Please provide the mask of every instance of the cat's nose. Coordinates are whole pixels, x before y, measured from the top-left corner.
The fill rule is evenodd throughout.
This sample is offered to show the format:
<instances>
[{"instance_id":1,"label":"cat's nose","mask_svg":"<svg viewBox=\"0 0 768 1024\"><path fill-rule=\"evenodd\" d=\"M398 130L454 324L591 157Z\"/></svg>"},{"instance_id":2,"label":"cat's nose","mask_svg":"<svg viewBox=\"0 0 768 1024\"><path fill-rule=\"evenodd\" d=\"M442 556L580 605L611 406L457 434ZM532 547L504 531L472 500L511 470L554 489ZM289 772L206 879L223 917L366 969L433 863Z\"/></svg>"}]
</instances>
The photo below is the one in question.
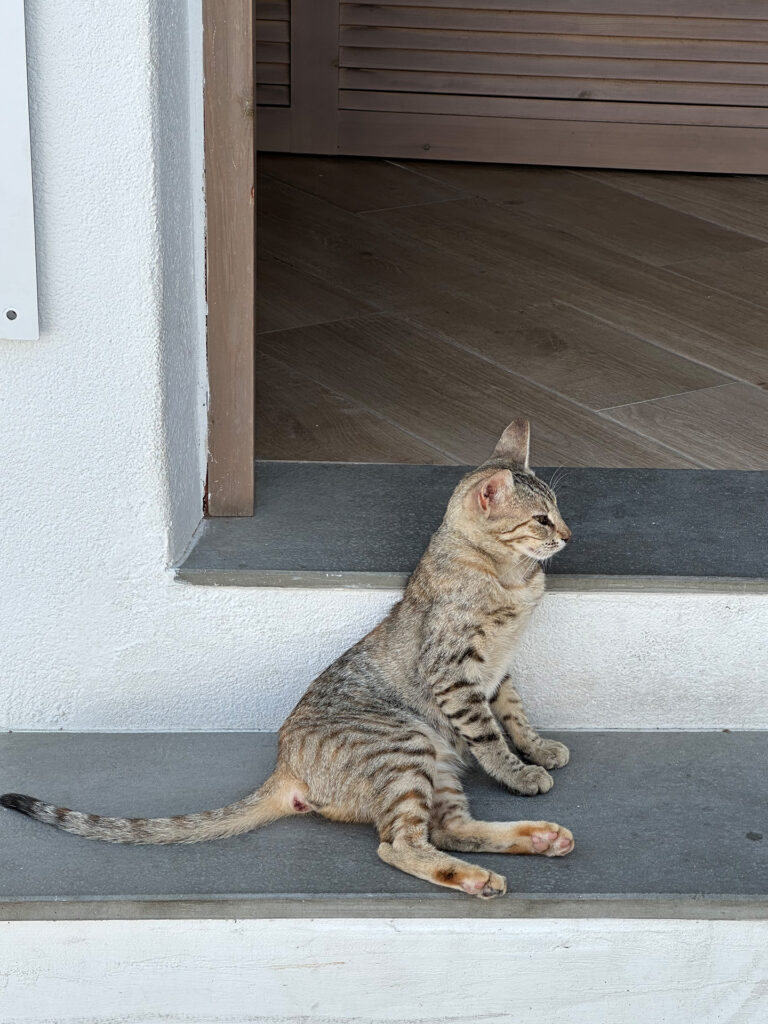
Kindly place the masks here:
<instances>
[{"instance_id":1,"label":"cat's nose","mask_svg":"<svg viewBox=\"0 0 768 1024\"><path fill-rule=\"evenodd\" d=\"M567 528L559 534L561 540L566 544L571 540L572 536L572 531Z\"/></svg>"}]
</instances>

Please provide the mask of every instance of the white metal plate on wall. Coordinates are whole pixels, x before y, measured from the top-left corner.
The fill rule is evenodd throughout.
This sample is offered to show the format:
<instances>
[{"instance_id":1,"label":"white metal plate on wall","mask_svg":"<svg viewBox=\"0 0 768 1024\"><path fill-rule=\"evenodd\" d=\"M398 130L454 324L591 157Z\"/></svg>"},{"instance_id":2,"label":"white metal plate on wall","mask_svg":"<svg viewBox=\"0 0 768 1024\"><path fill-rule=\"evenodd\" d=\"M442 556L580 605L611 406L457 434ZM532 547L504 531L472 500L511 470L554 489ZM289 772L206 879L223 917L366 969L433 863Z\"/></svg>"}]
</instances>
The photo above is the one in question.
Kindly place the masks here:
<instances>
[{"instance_id":1,"label":"white metal plate on wall","mask_svg":"<svg viewBox=\"0 0 768 1024\"><path fill-rule=\"evenodd\" d=\"M39 337L29 122L24 11L24 0L2 0L0 7L0 339L35 340Z\"/></svg>"}]
</instances>

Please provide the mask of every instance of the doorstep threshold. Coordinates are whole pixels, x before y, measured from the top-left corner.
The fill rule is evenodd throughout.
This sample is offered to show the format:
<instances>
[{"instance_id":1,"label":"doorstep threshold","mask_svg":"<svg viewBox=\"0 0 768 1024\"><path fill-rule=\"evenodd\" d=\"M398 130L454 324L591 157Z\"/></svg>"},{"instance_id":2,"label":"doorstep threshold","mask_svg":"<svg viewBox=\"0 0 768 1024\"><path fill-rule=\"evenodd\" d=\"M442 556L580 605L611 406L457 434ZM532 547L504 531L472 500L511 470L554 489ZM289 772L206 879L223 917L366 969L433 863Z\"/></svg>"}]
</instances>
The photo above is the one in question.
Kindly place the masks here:
<instances>
[{"instance_id":1,"label":"doorstep threshold","mask_svg":"<svg viewBox=\"0 0 768 1024\"><path fill-rule=\"evenodd\" d=\"M540 819L558 821L574 830L577 848L565 859L475 854L465 857L507 876L510 891L498 900L483 901L431 885L384 864L376 855L378 840L369 826L333 823L313 815L284 819L246 835L192 846L121 846L82 840L6 810L0 811L0 910L4 919L404 917L490 918L613 917L768 920L768 814L763 796L768 764L768 732L634 732L630 731L557 731L556 736L571 747L572 763L556 773L553 791L535 798L513 796L476 771L468 774L466 784L475 816L491 820ZM224 804L262 784L273 768L277 739L274 733L17 733L0 735L0 772L4 787L91 812L132 816L187 813Z\"/></svg>"},{"instance_id":2,"label":"doorstep threshold","mask_svg":"<svg viewBox=\"0 0 768 1024\"><path fill-rule=\"evenodd\" d=\"M216 586L388 589L401 590L442 517L449 495L468 467L345 463L256 462L257 505L254 517L220 517L204 520L186 558L174 569L177 580L193 584ZM738 471L574 468L556 471L561 480L557 487L560 509L575 535L571 544L547 565L549 591L768 593L768 546L761 542L768 480L767 471ZM541 469L541 477L550 479L555 470Z\"/></svg>"}]
</instances>

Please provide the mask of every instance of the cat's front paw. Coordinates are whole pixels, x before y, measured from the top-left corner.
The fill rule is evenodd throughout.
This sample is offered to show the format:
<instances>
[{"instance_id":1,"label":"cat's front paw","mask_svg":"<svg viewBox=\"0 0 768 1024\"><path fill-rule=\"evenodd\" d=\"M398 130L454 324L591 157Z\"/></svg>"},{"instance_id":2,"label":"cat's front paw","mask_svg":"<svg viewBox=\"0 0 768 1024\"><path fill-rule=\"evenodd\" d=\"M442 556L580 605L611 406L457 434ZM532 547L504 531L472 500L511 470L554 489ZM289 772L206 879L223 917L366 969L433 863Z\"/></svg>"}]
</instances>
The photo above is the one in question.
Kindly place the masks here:
<instances>
[{"instance_id":1,"label":"cat's front paw","mask_svg":"<svg viewBox=\"0 0 768 1024\"><path fill-rule=\"evenodd\" d=\"M545 769L536 765L524 765L512 772L506 781L506 785L514 792L524 795L535 795L548 792L555 782Z\"/></svg>"},{"instance_id":2,"label":"cat's front paw","mask_svg":"<svg viewBox=\"0 0 768 1024\"><path fill-rule=\"evenodd\" d=\"M529 750L525 752L526 758L534 764L548 769L564 767L568 763L570 756L569 749L563 744L556 740L542 739Z\"/></svg>"}]
</instances>

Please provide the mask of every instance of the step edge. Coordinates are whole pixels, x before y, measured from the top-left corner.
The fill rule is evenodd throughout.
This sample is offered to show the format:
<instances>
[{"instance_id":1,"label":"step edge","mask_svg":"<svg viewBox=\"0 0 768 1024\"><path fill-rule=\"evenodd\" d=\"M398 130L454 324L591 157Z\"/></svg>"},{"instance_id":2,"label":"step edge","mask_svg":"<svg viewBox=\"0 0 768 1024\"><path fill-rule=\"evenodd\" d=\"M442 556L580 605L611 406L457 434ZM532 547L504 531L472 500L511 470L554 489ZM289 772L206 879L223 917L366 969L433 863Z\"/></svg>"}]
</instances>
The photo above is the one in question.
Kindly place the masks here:
<instances>
[{"instance_id":1,"label":"step edge","mask_svg":"<svg viewBox=\"0 0 768 1024\"><path fill-rule=\"evenodd\" d=\"M26 899L0 901L0 919L4 921L89 920L124 920L330 918L436 918L469 919L614 918L700 920L768 920L768 894L742 896L689 894L626 896L556 896L516 894L494 901L469 900L461 895L397 897L373 895L337 896L262 896L155 897Z\"/></svg>"},{"instance_id":2,"label":"step edge","mask_svg":"<svg viewBox=\"0 0 768 1024\"><path fill-rule=\"evenodd\" d=\"M380 572L298 570L294 571L263 569L196 569L179 566L174 567L174 581L200 586L231 587L403 591L408 579L408 574ZM693 593L716 594L768 594L768 579L739 577L625 576L553 574L547 577L547 590L552 593Z\"/></svg>"}]
</instances>

